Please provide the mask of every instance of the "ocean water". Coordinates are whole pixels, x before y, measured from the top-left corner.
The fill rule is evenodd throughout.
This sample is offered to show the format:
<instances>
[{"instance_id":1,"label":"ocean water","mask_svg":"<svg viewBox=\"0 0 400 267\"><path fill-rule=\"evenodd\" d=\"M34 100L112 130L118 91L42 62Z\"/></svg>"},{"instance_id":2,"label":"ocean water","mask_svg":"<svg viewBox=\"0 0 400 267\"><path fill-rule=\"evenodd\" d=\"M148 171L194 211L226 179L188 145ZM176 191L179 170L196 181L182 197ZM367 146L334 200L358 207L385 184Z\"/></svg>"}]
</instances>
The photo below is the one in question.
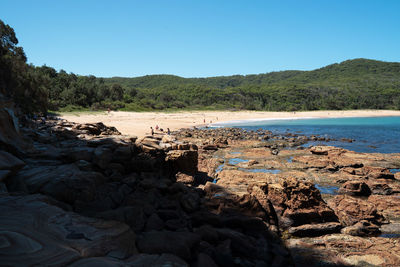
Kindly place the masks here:
<instances>
[{"instance_id":1,"label":"ocean water","mask_svg":"<svg viewBox=\"0 0 400 267\"><path fill-rule=\"evenodd\" d=\"M340 118L308 119L263 120L234 121L221 124L214 124L213 127L238 127L250 130L265 129L277 134L294 133L307 136L316 135L337 139L338 141L322 142L310 142L305 145L316 145L323 144L341 147L359 152L400 153L400 117L365 117L363 118ZM339 141L341 138L347 138L355 140L351 143Z\"/></svg>"}]
</instances>

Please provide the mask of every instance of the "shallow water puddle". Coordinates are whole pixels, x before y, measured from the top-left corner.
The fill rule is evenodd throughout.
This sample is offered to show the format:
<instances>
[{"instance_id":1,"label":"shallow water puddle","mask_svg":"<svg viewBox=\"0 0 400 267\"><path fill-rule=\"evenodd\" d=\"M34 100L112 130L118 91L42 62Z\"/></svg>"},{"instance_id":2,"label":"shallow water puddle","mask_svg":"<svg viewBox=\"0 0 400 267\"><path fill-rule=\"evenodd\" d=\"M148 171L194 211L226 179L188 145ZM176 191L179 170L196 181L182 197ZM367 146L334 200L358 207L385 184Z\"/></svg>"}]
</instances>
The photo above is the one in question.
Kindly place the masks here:
<instances>
[{"instance_id":1,"label":"shallow water puddle","mask_svg":"<svg viewBox=\"0 0 400 267\"><path fill-rule=\"evenodd\" d=\"M379 236L379 237L388 238L400 238L400 233L384 233L380 235Z\"/></svg>"},{"instance_id":2,"label":"shallow water puddle","mask_svg":"<svg viewBox=\"0 0 400 267\"><path fill-rule=\"evenodd\" d=\"M220 165L216 168L215 173L218 173L222 171L225 165L225 163L224 163Z\"/></svg>"},{"instance_id":3,"label":"shallow water puddle","mask_svg":"<svg viewBox=\"0 0 400 267\"><path fill-rule=\"evenodd\" d=\"M239 158L231 158L233 159L229 159L228 164L232 165L236 165L240 163L247 162L249 161L247 160L246 160Z\"/></svg>"},{"instance_id":4,"label":"shallow water puddle","mask_svg":"<svg viewBox=\"0 0 400 267\"><path fill-rule=\"evenodd\" d=\"M238 155L242 153L240 152L232 152L229 154L234 155Z\"/></svg>"},{"instance_id":5,"label":"shallow water puddle","mask_svg":"<svg viewBox=\"0 0 400 267\"><path fill-rule=\"evenodd\" d=\"M394 174L400 172L400 169L390 169L390 172Z\"/></svg>"},{"instance_id":6,"label":"shallow water puddle","mask_svg":"<svg viewBox=\"0 0 400 267\"><path fill-rule=\"evenodd\" d=\"M293 158L295 157L292 156L286 159L288 163L292 163L293 162Z\"/></svg>"},{"instance_id":7,"label":"shallow water puddle","mask_svg":"<svg viewBox=\"0 0 400 267\"><path fill-rule=\"evenodd\" d=\"M335 186L326 186L318 184L315 184L315 187L322 193L320 194L324 194L335 195L339 193L337 192L339 188Z\"/></svg>"},{"instance_id":8,"label":"shallow water puddle","mask_svg":"<svg viewBox=\"0 0 400 267\"><path fill-rule=\"evenodd\" d=\"M281 172L281 170L273 169L252 169L238 168L238 170L245 171L245 172L260 173L269 173L276 174Z\"/></svg>"}]
</instances>

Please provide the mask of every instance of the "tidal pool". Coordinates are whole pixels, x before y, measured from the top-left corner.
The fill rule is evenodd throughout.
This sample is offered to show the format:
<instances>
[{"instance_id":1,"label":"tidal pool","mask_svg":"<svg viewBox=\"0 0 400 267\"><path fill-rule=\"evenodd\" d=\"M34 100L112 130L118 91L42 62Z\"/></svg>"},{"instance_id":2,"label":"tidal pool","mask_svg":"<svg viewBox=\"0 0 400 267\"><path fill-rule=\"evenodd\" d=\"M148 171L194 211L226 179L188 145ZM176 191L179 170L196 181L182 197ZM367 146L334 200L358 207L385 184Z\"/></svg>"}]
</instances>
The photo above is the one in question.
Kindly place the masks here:
<instances>
[{"instance_id":1,"label":"tidal pool","mask_svg":"<svg viewBox=\"0 0 400 267\"><path fill-rule=\"evenodd\" d=\"M276 174L281 172L281 170L275 169L253 169L239 168L239 170L247 172L260 173L269 173Z\"/></svg>"},{"instance_id":2,"label":"tidal pool","mask_svg":"<svg viewBox=\"0 0 400 267\"><path fill-rule=\"evenodd\" d=\"M338 194L338 192L339 188L335 186L328 186L317 184L315 184L315 187L322 193L320 194L325 194L334 195Z\"/></svg>"}]
</instances>

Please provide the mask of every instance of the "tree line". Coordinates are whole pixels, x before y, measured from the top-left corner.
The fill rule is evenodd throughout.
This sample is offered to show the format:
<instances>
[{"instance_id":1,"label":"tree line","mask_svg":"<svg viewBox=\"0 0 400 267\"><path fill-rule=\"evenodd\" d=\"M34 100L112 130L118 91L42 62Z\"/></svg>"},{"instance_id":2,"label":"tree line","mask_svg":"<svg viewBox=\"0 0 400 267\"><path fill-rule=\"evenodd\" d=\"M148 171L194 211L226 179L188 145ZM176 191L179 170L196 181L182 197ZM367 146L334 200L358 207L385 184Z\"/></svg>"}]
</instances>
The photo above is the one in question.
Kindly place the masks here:
<instances>
[{"instance_id":1,"label":"tree line","mask_svg":"<svg viewBox=\"0 0 400 267\"><path fill-rule=\"evenodd\" d=\"M0 21L0 89L3 94L13 98L27 112L50 110L57 111L118 109L135 111L189 109L236 109L279 111L316 110L331 109L400 109L400 63L361 59L348 60L338 64L334 64L312 71L284 71L253 75L239 75L203 78L186 78L170 75L151 75L133 78L116 77L110 78L77 75L63 70L57 71L53 67L28 65L22 48L17 46L18 41L12 28Z\"/></svg>"}]
</instances>

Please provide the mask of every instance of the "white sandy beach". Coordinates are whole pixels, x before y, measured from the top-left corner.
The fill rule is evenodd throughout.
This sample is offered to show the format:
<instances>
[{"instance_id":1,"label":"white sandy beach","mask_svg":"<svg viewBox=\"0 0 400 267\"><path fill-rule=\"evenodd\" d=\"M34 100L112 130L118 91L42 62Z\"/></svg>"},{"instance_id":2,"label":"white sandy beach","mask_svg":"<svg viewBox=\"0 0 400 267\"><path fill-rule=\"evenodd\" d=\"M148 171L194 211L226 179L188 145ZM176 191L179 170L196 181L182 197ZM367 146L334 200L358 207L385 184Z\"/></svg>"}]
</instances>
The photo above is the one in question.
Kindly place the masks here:
<instances>
[{"instance_id":1,"label":"white sandy beach","mask_svg":"<svg viewBox=\"0 0 400 267\"><path fill-rule=\"evenodd\" d=\"M400 116L400 111L388 110L347 110L345 111L317 111L295 112L271 112L249 111L188 111L172 113L158 112L131 112L113 111L108 114L107 112L94 114L82 113L67 113L62 115L61 118L78 123L87 123L102 122L106 125L116 127L122 134L129 135L134 135L141 137L149 133L151 125L154 129L156 125L165 130L169 127L171 131L178 129L204 125L204 119L207 125L214 123L219 123L236 120L263 119L320 118L362 117L399 116Z\"/></svg>"}]
</instances>

